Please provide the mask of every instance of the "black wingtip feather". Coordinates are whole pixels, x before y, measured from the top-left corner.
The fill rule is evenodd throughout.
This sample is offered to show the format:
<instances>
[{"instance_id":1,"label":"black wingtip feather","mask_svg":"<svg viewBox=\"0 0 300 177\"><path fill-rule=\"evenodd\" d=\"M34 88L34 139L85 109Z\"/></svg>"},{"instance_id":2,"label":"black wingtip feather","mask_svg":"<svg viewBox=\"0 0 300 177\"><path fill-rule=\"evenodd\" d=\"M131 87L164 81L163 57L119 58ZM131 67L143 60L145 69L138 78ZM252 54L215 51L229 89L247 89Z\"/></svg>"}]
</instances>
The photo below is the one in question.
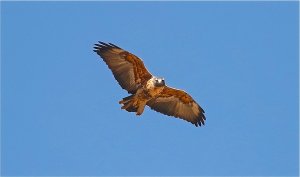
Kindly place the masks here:
<instances>
[{"instance_id":1,"label":"black wingtip feather","mask_svg":"<svg viewBox=\"0 0 300 177\"><path fill-rule=\"evenodd\" d=\"M100 41L98 42L104 46L109 47L109 45L107 43L101 42Z\"/></svg>"},{"instance_id":2,"label":"black wingtip feather","mask_svg":"<svg viewBox=\"0 0 300 177\"><path fill-rule=\"evenodd\" d=\"M94 49L96 49L96 51L94 50L96 52L100 52L100 53L110 49L115 48L121 49L121 48L111 43L106 43L101 41L97 41L100 43L94 44Z\"/></svg>"},{"instance_id":3,"label":"black wingtip feather","mask_svg":"<svg viewBox=\"0 0 300 177\"><path fill-rule=\"evenodd\" d=\"M200 126L200 127L205 125L205 122L206 118L204 114L204 110L203 112L200 112L195 123L194 121L193 123L196 127Z\"/></svg>"},{"instance_id":4,"label":"black wingtip feather","mask_svg":"<svg viewBox=\"0 0 300 177\"><path fill-rule=\"evenodd\" d=\"M116 44L109 43L108 44L112 46L120 49L121 48L115 45Z\"/></svg>"}]
</instances>

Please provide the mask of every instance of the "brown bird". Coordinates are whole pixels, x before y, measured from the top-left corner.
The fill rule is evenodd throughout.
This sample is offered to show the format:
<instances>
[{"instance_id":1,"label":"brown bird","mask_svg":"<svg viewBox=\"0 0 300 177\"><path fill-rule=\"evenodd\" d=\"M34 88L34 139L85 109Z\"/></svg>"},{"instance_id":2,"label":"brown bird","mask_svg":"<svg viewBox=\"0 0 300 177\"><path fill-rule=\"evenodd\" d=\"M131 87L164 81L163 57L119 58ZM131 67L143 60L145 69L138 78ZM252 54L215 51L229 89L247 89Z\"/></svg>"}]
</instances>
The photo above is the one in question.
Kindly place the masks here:
<instances>
[{"instance_id":1,"label":"brown bird","mask_svg":"<svg viewBox=\"0 0 300 177\"><path fill-rule=\"evenodd\" d=\"M165 84L165 80L163 78L155 77L146 69L142 60L136 56L111 43L105 43L99 41L99 43L95 45L94 50L103 60L107 65L122 88L128 91L131 95L122 99L119 103L123 105L121 108L126 110L129 112L136 112L136 115L141 115L143 112L146 105L152 109L163 114L180 118L192 123L196 126L200 125L204 125L205 118L204 111L195 101L191 96L184 91L169 87Z\"/></svg>"}]
</instances>

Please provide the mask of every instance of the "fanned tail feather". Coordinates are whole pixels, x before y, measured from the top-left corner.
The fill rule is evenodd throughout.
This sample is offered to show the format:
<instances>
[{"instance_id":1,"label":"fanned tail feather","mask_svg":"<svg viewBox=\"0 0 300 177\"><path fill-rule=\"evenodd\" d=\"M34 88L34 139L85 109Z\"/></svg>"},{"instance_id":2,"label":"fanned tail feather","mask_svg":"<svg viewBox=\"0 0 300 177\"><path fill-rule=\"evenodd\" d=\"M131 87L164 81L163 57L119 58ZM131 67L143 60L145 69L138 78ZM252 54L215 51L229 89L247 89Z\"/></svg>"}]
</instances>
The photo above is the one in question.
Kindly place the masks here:
<instances>
[{"instance_id":1,"label":"fanned tail feather","mask_svg":"<svg viewBox=\"0 0 300 177\"><path fill-rule=\"evenodd\" d=\"M136 95L131 95L129 96L124 98L120 101L118 102L123 105L121 108L122 109L124 109L128 111L129 112L136 112L136 115L141 115L143 113L145 105L146 105L146 102L141 100L139 100L134 96Z\"/></svg>"},{"instance_id":2,"label":"fanned tail feather","mask_svg":"<svg viewBox=\"0 0 300 177\"><path fill-rule=\"evenodd\" d=\"M124 109L128 111L129 112L137 112L138 106L137 104L134 104L134 95L130 95L130 96L124 98L120 101L119 102L120 104L124 104L123 105L121 108L122 109Z\"/></svg>"}]
</instances>

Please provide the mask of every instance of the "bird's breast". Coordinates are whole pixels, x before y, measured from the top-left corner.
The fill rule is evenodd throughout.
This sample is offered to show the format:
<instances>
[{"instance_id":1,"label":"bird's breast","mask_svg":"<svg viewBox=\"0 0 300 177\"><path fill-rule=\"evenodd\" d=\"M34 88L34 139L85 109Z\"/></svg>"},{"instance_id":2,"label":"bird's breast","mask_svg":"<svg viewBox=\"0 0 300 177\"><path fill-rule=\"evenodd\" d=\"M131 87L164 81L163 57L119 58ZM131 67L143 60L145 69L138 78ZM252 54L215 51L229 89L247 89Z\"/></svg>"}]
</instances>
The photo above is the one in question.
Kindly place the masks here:
<instances>
[{"instance_id":1,"label":"bird's breast","mask_svg":"<svg viewBox=\"0 0 300 177\"><path fill-rule=\"evenodd\" d=\"M147 91L151 98L152 98L160 94L162 91L164 87L153 87L149 89L147 89Z\"/></svg>"}]
</instances>

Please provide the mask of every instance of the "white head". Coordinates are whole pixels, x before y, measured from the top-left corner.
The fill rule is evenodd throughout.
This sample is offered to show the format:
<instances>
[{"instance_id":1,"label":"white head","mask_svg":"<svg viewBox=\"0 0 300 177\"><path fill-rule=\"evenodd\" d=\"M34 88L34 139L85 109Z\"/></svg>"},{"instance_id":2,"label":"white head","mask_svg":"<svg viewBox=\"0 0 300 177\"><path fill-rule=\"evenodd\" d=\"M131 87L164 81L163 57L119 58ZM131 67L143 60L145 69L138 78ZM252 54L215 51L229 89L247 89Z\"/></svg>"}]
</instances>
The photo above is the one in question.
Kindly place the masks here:
<instances>
[{"instance_id":1,"label":"white head","mask_svg":"<svg viewBox=\"0 0 300 177\"><path fill-rule=\"evenodd\" d=\"M165 82L164 78L157 77L153 77L153 82L154 86L158 87L165 86Z\"/></svg>"}]
</instances>

